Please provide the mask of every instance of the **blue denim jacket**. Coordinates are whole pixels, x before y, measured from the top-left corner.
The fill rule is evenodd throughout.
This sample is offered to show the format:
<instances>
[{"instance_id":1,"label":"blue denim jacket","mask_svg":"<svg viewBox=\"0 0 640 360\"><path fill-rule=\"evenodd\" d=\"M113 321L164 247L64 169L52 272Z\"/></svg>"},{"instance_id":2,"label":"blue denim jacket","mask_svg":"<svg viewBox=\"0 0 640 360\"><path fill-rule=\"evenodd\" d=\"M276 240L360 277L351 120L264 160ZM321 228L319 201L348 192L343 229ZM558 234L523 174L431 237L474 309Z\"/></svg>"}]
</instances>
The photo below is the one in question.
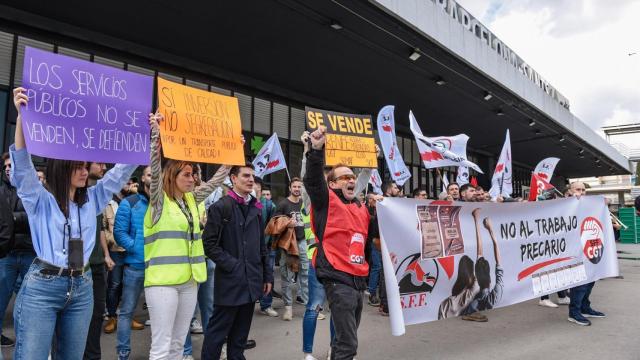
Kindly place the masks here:
<instances>
[{"instance_id":1,"label":"blue denim jacket","mask_svg":"<svg viewBox=\"0 0 640 360\"><path fill-rule=\"evenodd\" d=\"M29 218L29 223L34 249L39 258L53 265L66 268L68 264L68 232L65 236L65 224L67 220L61 211L54 197L40 182L29 154L25 148L16 151L14 144L10 148L11 166L10 181L17 188L17 192L22 201ZM74 202L69 201L69 222L71 226L71 236L75 238L81 237L83 241L84 264L87 264L95 243L97 223L96 216L102 212L114 193L119 192L138 166L118 164L93 186L87 189L88 201L79 210Z\"/></svg>"}]
</instances>

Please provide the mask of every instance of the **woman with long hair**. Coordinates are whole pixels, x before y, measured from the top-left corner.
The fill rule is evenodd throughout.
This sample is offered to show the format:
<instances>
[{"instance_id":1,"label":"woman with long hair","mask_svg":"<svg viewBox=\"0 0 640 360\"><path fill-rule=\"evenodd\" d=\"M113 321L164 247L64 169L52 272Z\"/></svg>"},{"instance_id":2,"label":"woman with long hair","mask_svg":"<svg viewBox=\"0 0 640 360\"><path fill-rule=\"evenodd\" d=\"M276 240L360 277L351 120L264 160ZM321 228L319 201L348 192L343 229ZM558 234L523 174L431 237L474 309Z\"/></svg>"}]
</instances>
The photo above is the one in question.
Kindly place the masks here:
<instances>
[{"instance_id":1,"label":"woman with long hair","mask_svg":"<svg viewBox=\"0 0 640 360\"><path fill-rule=\"evenodd\" d=\"M93 308L93 285L88 259L95 245L97 216L101 213L114 193L118 192L138 166L118 164L93 186L87 187L88 168L86 162L50 159L48 161L45 187L40 181L25 145L22 123L21 111L23 106L28 106L29 99L24 88L16 88L13 93L15 106L18 112L15 131L15 142L10 148L11 164L11 181L23 203L28 215L33 244L37 256L24 279L14 306L14 317L16 336L15 359L46 359L53 342L52 359L82 359Z\"/></svg>"},{"instance_id":2,"label":"woman with long hair","mask_svg":"<svg viewBox=\"0 0 640 360\"><path fill-rule=\"evenodd\" d=\"M151 134L151 170L150 205L145 216L144 225L145 296L150 315L152 339L149 359L181 359L184 344L197 301L198 284L207 280L207 271L199 221L198 204L204 200L214 189L222 184L231 167L222 165L210 181L195 188L195 164L188 162L169 159L163 167L161 160L161 147L159 129L163 117L161 113L150 114Z\"/></svg>"}]
</instances>

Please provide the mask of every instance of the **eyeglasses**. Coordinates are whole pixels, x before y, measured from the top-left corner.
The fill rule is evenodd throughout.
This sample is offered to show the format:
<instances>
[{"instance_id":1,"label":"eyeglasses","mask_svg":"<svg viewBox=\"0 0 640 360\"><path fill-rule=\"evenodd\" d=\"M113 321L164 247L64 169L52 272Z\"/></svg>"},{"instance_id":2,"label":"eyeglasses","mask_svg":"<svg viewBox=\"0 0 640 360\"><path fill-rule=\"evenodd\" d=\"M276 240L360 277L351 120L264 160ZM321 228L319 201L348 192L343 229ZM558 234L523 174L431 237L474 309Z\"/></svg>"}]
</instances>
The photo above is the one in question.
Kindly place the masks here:
<instances>
[{"instance_id":1,"label":"eyeglasses","mask_svg":"<svg viewBox=\"0 0 640 360\"><path fill-rule=\"evenodd\" d=\"M342 175L335 178L334 179L333 181L335 182L343 180L349 181L350 180L356 180L356 176L353 174L344 174L346 175Z\"/></svg>"}]
</instances>

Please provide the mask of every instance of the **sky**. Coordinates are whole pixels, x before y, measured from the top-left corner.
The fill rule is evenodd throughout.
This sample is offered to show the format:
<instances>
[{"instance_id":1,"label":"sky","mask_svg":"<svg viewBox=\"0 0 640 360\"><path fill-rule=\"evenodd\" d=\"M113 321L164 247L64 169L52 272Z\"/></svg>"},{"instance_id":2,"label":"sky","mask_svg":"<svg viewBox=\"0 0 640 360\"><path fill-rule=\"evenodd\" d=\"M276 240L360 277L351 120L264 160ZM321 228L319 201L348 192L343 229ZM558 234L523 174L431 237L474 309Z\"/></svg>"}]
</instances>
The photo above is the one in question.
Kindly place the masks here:
<instances>
[{"instance_id":1,"label":"sky","mask_svg":"<svg viewBox=\"0 0 640 360\"><path fill-rule=\"evenodd\" d=\"M570 101L572 113L597 132L604 136L600 130L602 126L640 123L640 27L637 22L640 17L640 0L457 0L457 2L477 18ZM640 133L635 135L615 138L610 142L621 142L631 148L640 149Z\"/></svg>"}]
</instances>

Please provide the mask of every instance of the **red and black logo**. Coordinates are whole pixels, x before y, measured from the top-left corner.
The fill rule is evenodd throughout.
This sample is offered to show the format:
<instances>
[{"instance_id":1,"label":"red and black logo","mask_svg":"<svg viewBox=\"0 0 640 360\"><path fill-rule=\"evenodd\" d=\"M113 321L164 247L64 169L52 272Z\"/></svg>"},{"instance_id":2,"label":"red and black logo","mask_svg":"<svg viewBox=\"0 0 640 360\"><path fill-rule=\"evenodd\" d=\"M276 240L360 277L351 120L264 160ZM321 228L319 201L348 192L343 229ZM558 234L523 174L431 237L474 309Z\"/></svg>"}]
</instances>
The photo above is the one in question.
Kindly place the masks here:
<instances>
[{"instance_id":1,"label":"red and black logo","mask_svg":"<svg viewBox=\"0 0 640 360\"><path fill-rule=\"evenodd\" d=\"M432 292L438 279L439 273L439 267L435 260L421 261L420 252L407 257L401 261L396 271L396 278L400 273L401 275L398 283L400 295L406 295L427 292Z\"/></svg>"},{"instance_id":2,"label":"red and black logo","mask_svg":"<svg viewBox=\"0 0 640 360\"><path fill-rule=\"evenodd\" d=\"M598 264L602 258L604 250L603 241L603 227L599 220L593 217L588 217L583 220L580 229L581 242L583 245L583 250L584 254L591 263Z\"/></svg>"}]
</instances>

